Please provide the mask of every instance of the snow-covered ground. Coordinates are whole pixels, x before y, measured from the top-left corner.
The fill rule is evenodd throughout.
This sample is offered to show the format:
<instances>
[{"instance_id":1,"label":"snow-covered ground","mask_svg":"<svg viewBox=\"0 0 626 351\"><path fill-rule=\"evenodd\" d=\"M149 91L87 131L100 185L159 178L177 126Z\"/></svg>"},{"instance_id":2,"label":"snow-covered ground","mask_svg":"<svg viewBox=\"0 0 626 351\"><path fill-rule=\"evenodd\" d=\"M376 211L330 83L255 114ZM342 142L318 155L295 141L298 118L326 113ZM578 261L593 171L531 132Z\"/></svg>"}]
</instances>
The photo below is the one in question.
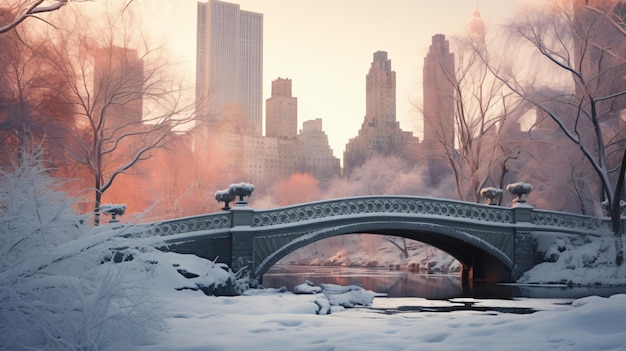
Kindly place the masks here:
<instances>
[{"instance_id":1,"label":"snow-covered ground","mask_svg":"<svg viewBox=\"0 0 626 351\"><path fill-rule=\"evenodd\" d=\"M210 297L196 291L187 290L177 291L172 288L172 279L166 275L155 275L153 279L155 299L160 305L156 311L166 323L167 330L154 333L136 350L238 350L255 348L261 350L501 350L544 350L549 349L572 350L626 350L626 324L622 322L626 314L626 294L619 294L606 298L594 296L578 299L546 299L478 300L467 298L439 301L416 298L395 298L375 297L369 307L348 308L333 305L331 314L318 315L320 293L299 295L277 289L249 290L241 297ZM211 271L196 266L200 261L185 256L186 271L204 270L203 278L210 282ZM614 268L595 268L596 274L601 277L616 274ZM549 266L544 266L535 271L528 272L526 278L532 282L534 274L545 274ZM574 276L591 276L582 272L590 269L579 268L571 271ZM511 313L511 309L521 310L534 309L535 313ZM172 261L183 257L170 255ZM473 304L475 309L462 308ZM556 261L552 267L559 270Z\"/></svg>"},{"instance_id":2,"label":"snow-covered ground","mask_svg":"<svg viewBox=\"0 0 626 351\"><path fill-rule=\"evenodd\" d=\"M563 299L525 299L476 301L472 299L456 299L449 302L410 298L374 298L371 308L350 308L334 307L331 315L317 315L316 295L301 295L273 290L252 290L239 297L209 297L194 291L175 291L171 289L154 291L161 303L158 313L163 317L168 327L167 331L153 334L145 345L138 346L138 350L241 350L246 349L269 350L503 350L622 350L626 349L626 325L623 321L626 314L626 295L615 295L609 298L591 297L571 301ZM462 306L464 302L475 302L480 306L539 309L533 314L514 314L496 310L437 312L435 307ZM393 312L400 306L422 306L422 312Z\"/></svg>"},{"instance_id":3,"label":"snow-covered ground","mask_svg":"<svg viewBox=\"0 0 626 351\"><path fill-rule=\"evenodd\" d=\"M593 297L575 301L575 306L556 305L556 301L490 301L489 305L543 307L544 311L521 315L492 312L428 312L388 314L367 309L353 309L326 315L315 315L312 296L273 293L267 295L218 298L185 293L165 306L163 314L170 329L152 339L153 345L141 346L139 350L238 350L249 349L272 350L529 350L561 349L566 350L623 350L626 346L626 329L622 319L626 311L626 295L617 295L610 299ZM375 299L373 307L387 307L401 304L427 306L441 303L416 299Z\"/></svg>"}]
</instances>

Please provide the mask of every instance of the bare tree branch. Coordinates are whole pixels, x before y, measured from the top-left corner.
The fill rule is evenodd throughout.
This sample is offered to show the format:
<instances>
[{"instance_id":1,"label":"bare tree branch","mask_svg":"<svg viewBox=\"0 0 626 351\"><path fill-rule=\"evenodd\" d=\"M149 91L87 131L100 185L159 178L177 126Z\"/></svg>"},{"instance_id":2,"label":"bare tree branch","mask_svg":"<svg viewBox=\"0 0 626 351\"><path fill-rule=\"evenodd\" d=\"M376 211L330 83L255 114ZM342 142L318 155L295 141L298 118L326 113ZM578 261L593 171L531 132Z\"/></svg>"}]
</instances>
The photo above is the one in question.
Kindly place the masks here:
<instances>
[{"instance_id":1,"label":"bare tree branch","mask_svg":"<svg viewBox=\"0 0 626 351\"><path fill-rule=\"evenodd\" d=\"M38 14L55 11L59 9L64 6L67 2L67 0L56 0L51 4L47 6L39 6L46 0L36 0L14 18L10 23L0 26L0 34L5 33L16 27L28 18L33 17L42 20L42 19L36 16Z\"/></svg>"}]
</instances>

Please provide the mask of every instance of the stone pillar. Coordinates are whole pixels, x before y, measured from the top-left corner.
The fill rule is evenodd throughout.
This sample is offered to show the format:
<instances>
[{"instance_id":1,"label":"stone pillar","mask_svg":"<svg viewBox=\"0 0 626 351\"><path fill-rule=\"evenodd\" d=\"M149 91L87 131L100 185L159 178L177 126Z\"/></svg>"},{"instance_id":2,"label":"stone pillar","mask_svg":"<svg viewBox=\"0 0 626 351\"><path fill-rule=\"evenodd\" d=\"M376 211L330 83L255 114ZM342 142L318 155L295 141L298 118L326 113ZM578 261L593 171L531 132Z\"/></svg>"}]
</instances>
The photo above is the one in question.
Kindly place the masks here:
<instances>
[{"instance_id":1,"label":"stone pillar","mask_svg":"<svg viewBox=\"0 0 626 351\"><path fill-rule=\"evenodd\" d=\"M532 221L532 215L533 207L524 202L515 202L513 208L514 236L514 266L512 279L515 280L519 279L523 273L530 269L534 266L534 252L535 248L533 235L530 229L524 228L524 224L530 225Z\"/></svg>"},{"instance_id":2,"label":"stone pillar","mask_svg":"<svg viewBox=\"0 0 626 351\"><path fill-rule=\"evenodd\" d=\"M235 272L245 269L242 273L249 273L252 279L254 266L253 261L253 241L254 233L252 229L252 216L254 209L248 206L246 202L239 202L230 209L232 216L232 225L231 234L232 242L231 269Z\"/></svg>"},{"instance_id":3,"label":"stone pillar","mask_svg":"<svg viewBox=\"0 0 626 351\"><path fill-rule=\"evenodd\" d=\"M232 226L235 227L241 226L250 227L252 226L252 214L254 211L254 209L248 206L246 202L237 202L236 206L231 208L232 220Z\"/></svg>"}]
</instances>

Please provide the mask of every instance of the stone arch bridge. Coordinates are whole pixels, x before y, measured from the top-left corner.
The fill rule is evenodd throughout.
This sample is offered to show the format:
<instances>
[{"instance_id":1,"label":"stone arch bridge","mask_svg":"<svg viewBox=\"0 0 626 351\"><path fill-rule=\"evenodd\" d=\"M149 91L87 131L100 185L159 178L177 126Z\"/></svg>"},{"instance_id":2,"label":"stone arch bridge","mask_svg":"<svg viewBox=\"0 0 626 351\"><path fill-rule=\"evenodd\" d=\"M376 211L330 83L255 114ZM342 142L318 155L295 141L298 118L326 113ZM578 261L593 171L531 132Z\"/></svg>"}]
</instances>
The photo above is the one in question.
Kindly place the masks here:
<instances>
[{"instance_id":1,"label":"stone arch bridge","mask_svg":"<svg viewBox=\"0 0 626 351\"><path fill-rule=\"evenodd\" d=\"M516 203L512 208L435 198L406 196L361 196L314 202L266 210L255 210L241 201L227 211L160 222L151 224L147 230L167 244L164 250L195 255L227 264L235 270L244 269L261 282L264 273L282 258L299 248L328 237L356 233L382 234L413 239L436 247L450 254L462 264L462 279L508 282L514 281L536 263L536 241L538 236L559 233L571 235L597 235L599 226L609 226L605 221L592 217L560 212L537 210L523 202Z\"/></svg>"}]
</instances>

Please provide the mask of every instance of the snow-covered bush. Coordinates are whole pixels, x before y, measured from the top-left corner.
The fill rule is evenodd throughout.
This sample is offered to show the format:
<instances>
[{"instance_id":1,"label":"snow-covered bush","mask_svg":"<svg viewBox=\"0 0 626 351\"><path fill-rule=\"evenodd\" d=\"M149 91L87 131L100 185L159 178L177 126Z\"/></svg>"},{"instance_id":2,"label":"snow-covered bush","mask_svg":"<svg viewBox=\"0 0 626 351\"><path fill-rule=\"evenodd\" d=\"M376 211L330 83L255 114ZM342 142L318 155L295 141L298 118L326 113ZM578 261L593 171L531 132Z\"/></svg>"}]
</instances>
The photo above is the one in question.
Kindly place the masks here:
<instances>
[{"instance_id":1,"label":"snow-covered bush","mask_svg":"<svg viewBox=\"0 0 626 351\"><path fill-rule=\"evenodd\" d=\"M359 286L354 285L344 286L333 284L321 284L320 286L323 294L324 294L332 306L354 307L359 306L370 306L376 294L370 290L366 290Z\"/></svg>"},{"instance_id":2,"label":"snow-covered bush","mask_svg":"<svg viewBox=\"0 0 626 351\"><path fill-rule=\"evenodd\" d=\"M518 283L565 283L573 285L592 285L601 284L622 285L626 284L626 268L622 266L615 266L613 258L615 254L614 240L608 232L601 236L568 236L556 237L548 247L544 256L545 262L539 264L523 274Z\"/></svg>"},{"instance_id":3,"label":"snow-covered bush","mask_svg":"<svg viewBox=\"0 0 626 351\"><path fill-rule=\"evenodd\" d=\"M107 226L92 228L83 223L83 218L72 211L73 200L60 190L60 183L48 175L41 149L36 147L31 153L24 153L11 170L0 170L0 349L7 350L35 349L56 350L78 350L126 349L129 344L140 342L146 330L163 328L162 322L155 316L143 283L148 265L139 259L118 264L106 260L114 248L125 247L132 253L150 251L150 247L129 247L130 241L118 236L119 232Z\"/></svg>"},{"instance_id":4,"label":"snow-covered bush","mask_svg":"<svg viewBox=\"0 0 626 351\"><path fill-rule=\"evenodd\" d=\"M158 290L201 290L205 295L226 296L231 296L240 295L249 288L249 277L241 275L231 270L226 264L215 262L201 258L192 254L181 254L170 252L163 252L157 251L140 255L140 259L154 263L157 277L153 283Z\"/></svg>"},{"instance_id":5,"label":"snow-covered bush","mask_svg":"<svg viewBox=\"0 0 626 351\"><path fill-rule=\"evenodd\" d=\"M322 291L321 287L313 285L315 284L309 280L305 280L304 283L294 286L293 293L296 294L314 294L321 293Z\"/></svg>"}]
</instances>

